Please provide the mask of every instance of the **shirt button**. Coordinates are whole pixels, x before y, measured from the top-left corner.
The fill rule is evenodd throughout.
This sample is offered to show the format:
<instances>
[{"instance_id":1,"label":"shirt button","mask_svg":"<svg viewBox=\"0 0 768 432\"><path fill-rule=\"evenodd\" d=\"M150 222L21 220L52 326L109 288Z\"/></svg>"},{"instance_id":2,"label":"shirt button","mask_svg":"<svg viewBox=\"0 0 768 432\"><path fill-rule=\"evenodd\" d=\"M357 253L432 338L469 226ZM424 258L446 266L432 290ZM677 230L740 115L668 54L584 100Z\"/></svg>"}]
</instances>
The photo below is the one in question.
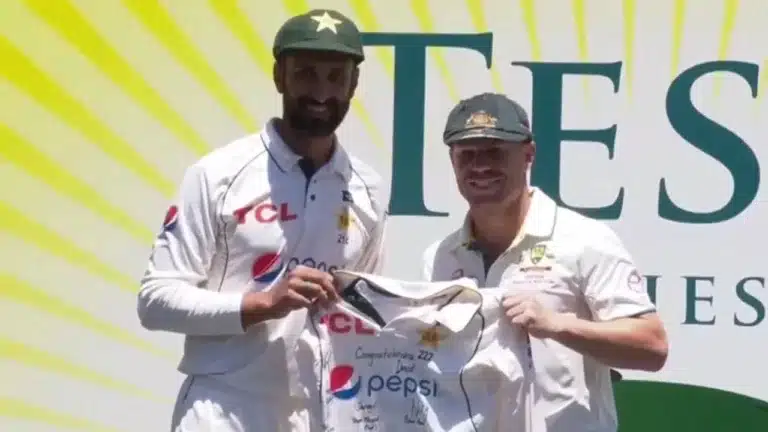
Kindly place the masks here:
<instances>
[{"instance_id":1,"label":"shirt button","mask_svg":"<svg viewBox=\"0 0 768 432\"><path fill-rule=\"evenodd\" d=\"M313 194L310 195L310 200L314 201L315 199L315 195Z\"/></svg>"}]
</instances>

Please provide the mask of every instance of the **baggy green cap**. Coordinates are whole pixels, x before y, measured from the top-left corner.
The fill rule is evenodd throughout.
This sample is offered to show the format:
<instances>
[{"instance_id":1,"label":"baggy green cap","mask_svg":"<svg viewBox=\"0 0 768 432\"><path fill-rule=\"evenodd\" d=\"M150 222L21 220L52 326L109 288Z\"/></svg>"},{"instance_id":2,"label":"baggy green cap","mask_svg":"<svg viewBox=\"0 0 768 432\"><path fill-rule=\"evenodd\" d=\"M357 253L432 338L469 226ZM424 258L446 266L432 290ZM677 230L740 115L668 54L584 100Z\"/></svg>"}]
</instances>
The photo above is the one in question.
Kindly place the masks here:
<instances>
[{"instance_id":1,"label":"baggy green cap","mask_svg":"<svg viewBox=\"0 0 768 432\"><path fill-rule=\"evenodd\" d=\"M484 93L461 101L453 108L448 117L443 135L444 143L450 145L462 140L473 138L492 138L512 142L526 142L533 139L528 116L522 106L504 95L495 93Z\"/></svg>"},{"instance_id":2,"label":"baggy green cap","mask_svg":"<svg viewBox=\"0 0 768 432\"><path fill-rule=\"evenodd\" d=\"M286 21L278 31L273 44L273 55L277 59L283 52L297 50L324 51L346 54L352 57L358 64L364 60L364 55L360 31L349 18L334 10L326 9L316 9L303 14L295 16Z\"/></svg>"}]
</instances>

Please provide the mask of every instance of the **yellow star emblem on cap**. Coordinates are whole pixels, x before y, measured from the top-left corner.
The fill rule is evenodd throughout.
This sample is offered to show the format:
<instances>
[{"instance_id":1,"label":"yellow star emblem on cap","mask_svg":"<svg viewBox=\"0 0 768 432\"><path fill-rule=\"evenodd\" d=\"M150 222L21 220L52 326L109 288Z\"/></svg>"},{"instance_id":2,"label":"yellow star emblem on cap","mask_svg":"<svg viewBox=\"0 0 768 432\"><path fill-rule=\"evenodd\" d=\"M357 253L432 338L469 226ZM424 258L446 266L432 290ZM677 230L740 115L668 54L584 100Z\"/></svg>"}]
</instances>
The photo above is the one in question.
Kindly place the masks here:
<instances>
[{"instance_id":1,"label":"yellow star emblem on cap","mask_svg":"<svg viewBox=\"0 0 768 432\"><path fill-rule=\"evenodd\" d=\"M318 23L316 31L318 33L326 29L332 31L335 35L337 32L336 26L343 22L330 16L327 11L320 15L313 16L310 18Z\"/></svg>"},{"instance_id":2,"label":"yellow star emblem on cap","mask_svg":"<svg viewBox=\"0 0 768 432\"><path fill-rule=\"evenodd\" d=\"M421 338L419 342L420 345L432 348L433 349L438 349L440 342L444 340L446 336L441 334L438 330L438 326L437 324L433 326L426 329L421 332Z\"/></svg>"}]
</instances>

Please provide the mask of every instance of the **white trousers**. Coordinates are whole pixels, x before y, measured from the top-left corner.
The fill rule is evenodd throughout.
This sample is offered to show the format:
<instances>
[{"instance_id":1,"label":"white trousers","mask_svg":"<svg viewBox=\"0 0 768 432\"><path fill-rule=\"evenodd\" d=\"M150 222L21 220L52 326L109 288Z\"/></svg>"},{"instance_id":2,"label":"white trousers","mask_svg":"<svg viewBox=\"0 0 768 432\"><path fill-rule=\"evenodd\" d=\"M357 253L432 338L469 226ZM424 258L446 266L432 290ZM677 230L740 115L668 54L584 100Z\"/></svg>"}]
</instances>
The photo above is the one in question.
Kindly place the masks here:
<instances>
[{"instance_id":1,"label":"white trousers","mask_svg":"<svg viewBox=\"0 0 768 432\"><path fill-rule=\"evenodd\" d=\"M275 397L268 391L257 393L247 392L233 387L219 381L214 377L204 376L191 376L186 379L180 389L173 415L171 432L310 432L308 412L298 400Z\"/></svg>"}]
</instances>

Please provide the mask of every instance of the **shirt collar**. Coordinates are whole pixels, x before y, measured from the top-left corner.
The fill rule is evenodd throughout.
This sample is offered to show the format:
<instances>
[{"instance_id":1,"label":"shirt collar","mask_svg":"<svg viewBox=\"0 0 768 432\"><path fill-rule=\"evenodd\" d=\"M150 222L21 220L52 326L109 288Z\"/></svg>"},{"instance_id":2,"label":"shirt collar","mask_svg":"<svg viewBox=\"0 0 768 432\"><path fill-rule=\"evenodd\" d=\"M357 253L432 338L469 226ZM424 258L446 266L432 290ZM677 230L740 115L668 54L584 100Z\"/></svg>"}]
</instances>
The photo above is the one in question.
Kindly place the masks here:
<instances>
[{"instance_id":1,"label":"shirt collar","mask_svg":"<svg viewBox=\"0 0 768 432\"><path fill-rule=\"evenodd\" d=\"M284 172L288 172L298 167L298 163L301 157L292 151L278 133L274 125L275 120L274 118L267 122L267 123L259 135L267 151L280 170ZM352 171L351 162L349 156L342 146L338 144L338 140L335 137L336 143L332 157L326 165L320 169L329 169L337 173L347 180L351 177Z\"/></svg>"},{"instance_id":2,"label":"shirt collar","mask_svg":"<svg viewBox=\"0 0 768 432\"><path fill-rule=\"evenodd\" d=\"M467 326L482 305L482 297L475 281L469 278L462 278L449 281L431 282L427 283L396 280L372 274L344 270L340 270L335 273L343 285L356 278L360 278L382 289L391 294L401 298L415 300L424 300L454 290L451 294L439 308L431 315L437 323L454 333L461 331Z\"/></svg>"},{"instance_id":3,"label":"shirt collar","mask_svg":"<svg viewBox=\"0 0 768 432\"><path fill-rule=\"evenodd\" d=\"M454 333L458 333L466 327L481 307L483 299L473 280L467 278L464 278L453 281L453 286L457 285L461 285L461 290L457 292L450 302L439 309L436 316L436 321L449 330Z\"/></svg>"},{"instance_id":4,"label":"shirt collar","mask_svg":"<svg viewBox=\"0 0 768 432\"><path fill-rule=\"evenodd\" d=\"M537 187L530 187L531 191L532 197L530 206L523 223L518 239L521 240L528 236L543 238L547 238L551 236L554 230L555 221L556 217L557 205L553 200ZM454 250L461 247L472 250L475 249L471 223L468 213L453 246ZM519 243L517 239L513 244Z\"/></svg>"}]
</instances>

